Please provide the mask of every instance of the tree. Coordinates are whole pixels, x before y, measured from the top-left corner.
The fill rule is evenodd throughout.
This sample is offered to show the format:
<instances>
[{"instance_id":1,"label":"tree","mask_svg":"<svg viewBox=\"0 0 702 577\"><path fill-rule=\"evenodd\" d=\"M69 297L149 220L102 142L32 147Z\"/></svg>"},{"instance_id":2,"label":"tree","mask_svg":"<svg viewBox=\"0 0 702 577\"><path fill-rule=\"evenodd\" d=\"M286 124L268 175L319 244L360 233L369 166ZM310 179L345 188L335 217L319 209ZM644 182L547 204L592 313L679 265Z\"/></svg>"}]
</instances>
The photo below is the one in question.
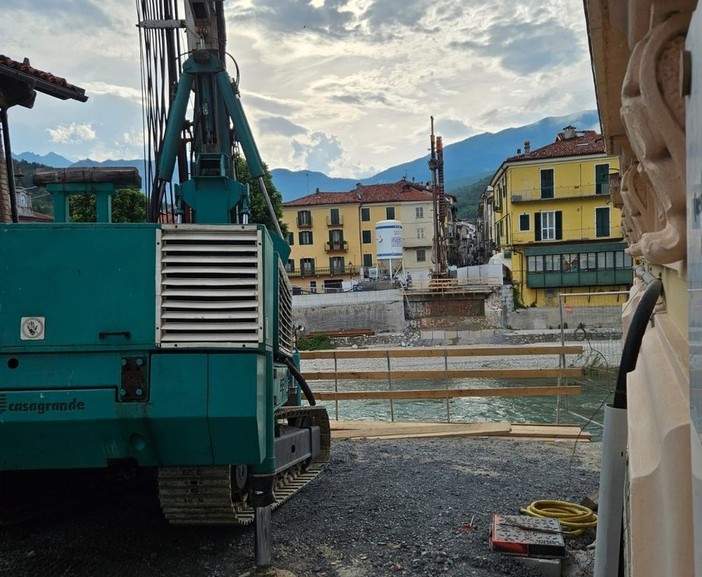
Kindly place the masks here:
<instances>
[{"instance_id":1,"label":"tree","mask_svg":"<svg viewBox=\"0 0 702 577\"><path fill-rule=\"evenodd\" d=\"M236 168L237 178L240 182L249 184L251 193L251 205L250 222L264 224L270 232L275 232L273 221L269 213L268 207L258 182L252 175L245 159L239 157L236 161ZM287 227L281 221L283 215L282 196L277 190L273 184L271 175L266 164L263 164L264 174L263 179L276 215L284 235L287 235Z\"/></svg>"},{"instance_id":2,"label":"tree","mask_svg":"<svg viewBox=\"0 0 702 577\"><path fill-rule=\"evenodd\" d=\"M112 222L146 222L147 206L146 198L140 189L131 187L119 188L112 198ZM78 222L96 222L96 195L72 195L69 200L69 205L71 221Z\"/></svg>"}]
</instances>

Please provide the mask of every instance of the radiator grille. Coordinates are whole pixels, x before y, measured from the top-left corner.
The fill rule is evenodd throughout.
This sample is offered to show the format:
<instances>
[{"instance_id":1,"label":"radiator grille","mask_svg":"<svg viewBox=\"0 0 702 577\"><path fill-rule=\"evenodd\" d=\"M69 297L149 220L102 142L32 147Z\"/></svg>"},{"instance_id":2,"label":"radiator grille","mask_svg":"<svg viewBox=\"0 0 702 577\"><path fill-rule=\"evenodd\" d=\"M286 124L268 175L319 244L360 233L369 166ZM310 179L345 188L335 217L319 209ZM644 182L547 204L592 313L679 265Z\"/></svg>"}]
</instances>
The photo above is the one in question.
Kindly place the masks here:
<instances>
[{"instance_id":1,"label":"radiator grille","mask_svg":"<svg viewBox=\"0 0 702 577\"><path fill-rule=\"evenodd\" d=\"M292 288L282 262L279 259L278 272L279 311L278 332L278 346L281 352L287 355L291 355L294 345L292 314Z\"/></svg>"},{"instance_id":2,"label":"radiator grille","mask_svg":"<svg viewBox=\"0 0 702 577\"><path fill-rule=\"evenodd\" d=\"M262 275L260 251L261 239L258 230L253 226L213 227L193 225L162 226L157 263L159 293L157 297L157 342L163 347L200 347L204 346L231 347L257 346L263 339L263 312L258 300L262 292Z\"/></svg>"}]
</instances>

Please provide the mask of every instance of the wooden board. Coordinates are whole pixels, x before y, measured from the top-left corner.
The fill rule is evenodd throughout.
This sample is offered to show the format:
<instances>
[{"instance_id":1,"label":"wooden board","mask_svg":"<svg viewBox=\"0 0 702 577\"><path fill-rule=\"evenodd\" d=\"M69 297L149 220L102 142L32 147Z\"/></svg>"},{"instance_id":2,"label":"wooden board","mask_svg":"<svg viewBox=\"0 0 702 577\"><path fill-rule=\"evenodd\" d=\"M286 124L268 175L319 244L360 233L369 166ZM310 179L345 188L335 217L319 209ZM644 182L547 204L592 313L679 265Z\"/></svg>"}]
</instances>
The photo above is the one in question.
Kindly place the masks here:
<instances>
[{"instance_id":1,"label":"wooden board","mask_svg":"<svg viewBox=\"0 0 702 577\"><path fill-rule=\"evenodd\" d=\"M573 425L541 424L513 424L510 437L543 438L570 439L577 439L588 442L591 438L591 434L582 430L579 426Z\"/></svg>"},{"instance_id":2,"label":"wooden board","mask_svg":"<svg viewBox=\"0 0 702 577\"><path fill-rule=\"evenodd\" d=\"M375 439L430 438L479 436L495 436L507 438L553 440L578 440L582 442L589 442L591 438L590 433L582 431L580 427L573 425L545 424L512 424L504 422L486 423L448 423L414 422L358 421L331 421L332 439L352 439L356 438Z\"/></svg>"},{"instance_id":3,"label":"wooden board","mask_svg":"<svg viewBox=\"0 0 702 577\"><path fill-rule=\"evenodd\" d=\"M435 357L506 356L580 354L584 351L581 345L528 345L506 346L497 345L498 346L467 347L413 347L378 349L348 349L338 350L304 351L300 352L302 359L342 359Z\"/></svg>"},{"instance_id":4,"label":"wooden board","mask_svg":"<svg viewBox=\"0 0 702 577\"><path fill-rule=\"evenodd\" d=\"M523 397L565 395L578 395L581 391L580 386L570 385L572 386L540 386L483 388L467 389L434 389L363 391L314 391L314 395L317 400L333 401L338 400L381 400L385 399L402 400L430 400L452 398L485 397Z\"/></svg>"},{"instance_id":5,"label":"wooden board","mask_svg":"<svg viewBox=\"0 0 702 577\"><path fill-rule=\"evenodd\" d=\"M385 371L326 371L304 372L303 376L306 381L325 380L329 381L338 380L388 380L389 374L393 380L406 379L468 378L532 379L568 377L579 377L583 375L583 368L537 368L515 369L496 369L482 368L480 369L456 370L393 370L389 373Z\"/></svg>"},{"instance_id":6,"label":"wooden board","mask_svg":"<svg viewBox=\"0 0 702 577\"><path fill-rule=\"evenodd\" d=\"M464 423L460 424L442 423L393 423L368 421L359 426L346 429L340 429L332 426L332 438L338 439L345 438L390 438L458 436L479 435L505 435L509 434L511 427L509 423Z\"/></svg>"}]
</instances>

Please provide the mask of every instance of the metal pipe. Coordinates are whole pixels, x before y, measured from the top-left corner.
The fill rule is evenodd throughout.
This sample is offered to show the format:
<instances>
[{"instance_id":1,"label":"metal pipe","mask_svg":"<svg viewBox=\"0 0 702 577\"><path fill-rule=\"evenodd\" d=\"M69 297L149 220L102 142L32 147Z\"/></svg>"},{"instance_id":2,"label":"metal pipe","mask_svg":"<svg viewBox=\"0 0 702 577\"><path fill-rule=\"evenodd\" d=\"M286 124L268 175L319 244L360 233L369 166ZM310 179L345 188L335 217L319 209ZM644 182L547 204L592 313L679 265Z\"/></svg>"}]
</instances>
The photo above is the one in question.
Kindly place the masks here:
<instances>
[{"instance_id":1,"label":"metal pipe","mask_svg":"<svg viewBox=\"0 0 702 577\"><path fill-rule=\"evenodd\" d=\"M255 571L258 573L271 567L272 563L271 514L271 505L255 507Z\"/></svg>"}]
</instances>

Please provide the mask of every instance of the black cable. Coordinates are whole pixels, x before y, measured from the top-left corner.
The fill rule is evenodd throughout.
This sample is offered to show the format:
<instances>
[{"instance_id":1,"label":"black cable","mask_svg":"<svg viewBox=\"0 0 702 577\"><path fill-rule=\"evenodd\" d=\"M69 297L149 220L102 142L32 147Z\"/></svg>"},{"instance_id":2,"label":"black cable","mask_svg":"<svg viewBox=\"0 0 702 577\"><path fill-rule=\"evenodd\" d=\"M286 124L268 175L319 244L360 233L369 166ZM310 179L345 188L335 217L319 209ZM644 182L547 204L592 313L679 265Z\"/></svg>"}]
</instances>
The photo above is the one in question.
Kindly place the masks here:
<instances>
[{"instance_id":1,"label":"black cable","mask_svg":"<svg viewBox=\"0 0 702 577\"><path fill-rule=\"evenodd\" d=\"M281 360L288 368L293 376L300 386L309 404L312 406L316 406L316 401L314 397L313 392L293 361L287 357L283 357Z\"/></svg>"},{"instance_id":2,"label":"black cable","mask_svg":"<svg viewBox=\"0 0 702 577\"><path fill-rule=\"evenodd\" d=\"M641 269L636 272L647 285L631 321L622 354L614 397L613 408L627 409L627 393L626 389L627 379L627 374L635 369L641 345L646 328L662 289L661 281Z\"/></svg>"}]
</instances>

